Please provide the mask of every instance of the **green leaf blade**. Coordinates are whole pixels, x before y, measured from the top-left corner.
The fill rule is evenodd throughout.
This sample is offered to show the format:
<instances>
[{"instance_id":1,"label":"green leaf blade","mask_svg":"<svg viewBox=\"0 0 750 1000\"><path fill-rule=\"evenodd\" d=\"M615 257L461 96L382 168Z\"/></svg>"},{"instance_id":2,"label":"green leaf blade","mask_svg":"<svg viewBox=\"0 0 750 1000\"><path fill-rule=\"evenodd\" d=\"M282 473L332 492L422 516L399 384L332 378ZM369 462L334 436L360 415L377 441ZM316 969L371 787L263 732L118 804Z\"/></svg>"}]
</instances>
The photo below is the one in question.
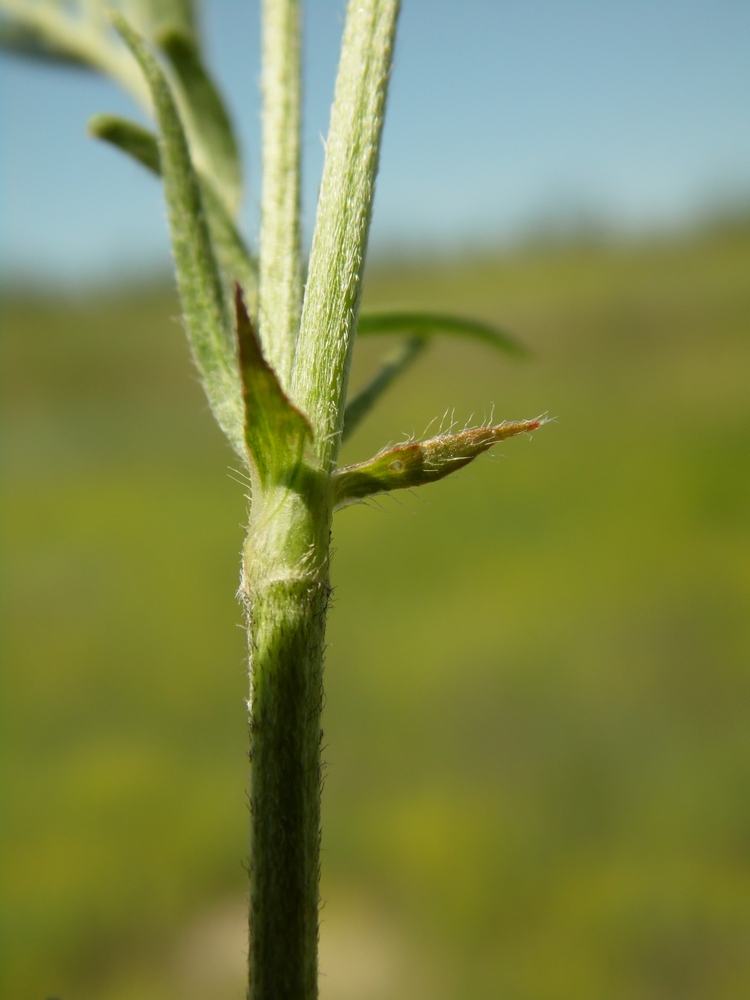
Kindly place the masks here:
<instances>
[{"instance_id":1,"label":"green leaf blade","mask_svg":"<svg viewBox=\"0 0 750 1000\"><path fill-rule=\"evenodd\" d=\"M183 127L169 86L161 69L145 43L120 14L113 12L111 16L114 24L140 65L150 88L160 130L159 153L167 204L171 239L182 309L193 356L200 373L212 411L236 452L245 460L244 411L239 372L220 276L208 229L199 179L193 167Z\"/></svg>"},{"instance_id":2,"label":"green leaf blade","mask_svg":"<svg viewBox=\"0 0 750 1000\"><path fill-rule=\"evenodd\" d=\"M242 190L242 173L239 150L226 106L218 89L203 62L195 36L176 27L169 27L158 34L157 41L173 68L181 89L186 120L190 136L196 168L210 178L231 217L235 216L240 205Z\"/></svg>"},{"instance_id":3,"label":"green leaf blade","mask_svg":"<svg viewBox=\"0 0 750 1000\"><path fill-rule=\"evenodd\" d=\"M143 33L149 40L155 40L163 30L176 30L195 39L198 35L195 0L123 0L124 12L138 30L143 29Z\"/></svg>"},{"instance_id":4,"label":"green leaf blade","mask_svg":"<svg viewBox=\"0 0 750 1000\"><path fill-rule=\"evenodd\" d=\"M257 313L257 291L258 283L257 266L235 224L209 182L202 178L202 197L212 245L222 276L226 301L231 304L236 282L241 285L249 311L253 315ZM132 121L112 114L97 114L90 119L88 125L89 134L111 144L130 156L157 176L161 176L161 159L156 134Z\"/></svg>"},{"instance_id":5,"label":"green leaf blade","mask_svg":"<svg viewBox=\"0 0 750 1000\"><path fill-rule=\"evenodd\" d=\"M492 324L460 316L422 311L400 310L361 311L358 319L357 334L363 336L397 334L408 334L426 336L440 334L477 339L518 358L528 357L529 351L510 334Z\"/></svg>"},{"instance_id":6,"label":"green leaf blade","mask_svg":"<svg viewBox=\"0 0 750 1000\"><path fill-rule=\"evenodd\" d=\"M292 475L302 459L305 446L312 438L312 429L307 419L290 401L284 392L276 374L263 355L258 337L246 310L241 291L238 287L235 294L238 345L245 407L245 437L250 457L255 488L265 491Z\"/></svg>"},{"instance_id":7,"label":"green leaf blade","mask_svg":"<svg viewBox=\"0 0 750 1000\"><path fill-rule=\"evenodd\" d=\"M0 0L0 46L24 56L85 67L109 76L118 83L148 112L151 108L150 94L137 63L112 32L102 3L57 3L46 0Z\"/></svg>"},{"instance_id":8,"label":"green leaf blade","mask_svg":"<svg viewBox=\"0 0 750 1000\"><path fill-rule=\"evenodd\" d=\"M226 300L231 303L235 283L242 287L245 302L251 316L256 316L258 309L258 263L249 251L245 242L230 214L210 183L205 181L202 187L203 201L213 249L222 274Z\"/></svg>"},{"instance_id":9,"label":"green leaf blade","mask_svg":"<svg viewBox=\"0 0 750 1000\"><path fill-rule=\"evenodd\" d=\"M91 70L92 66L82 55L60 43L54 38L34 26L11 20L4 14L0 20L0 47L11 53L45 62Z\"/></svg>"},{"instance_id":10,"label":"green leaf blade","mask_svg":"<svg viewBox=\"0 0 750 1000\"><path fill-rule=\"evenodd\" d=\"M103 113L92 116L87 125L88 134L118 148L134 159L156 176L161 176L161 159L156 135L149 130L130 120L111 114Z\"/></svg>"}]
</instances>

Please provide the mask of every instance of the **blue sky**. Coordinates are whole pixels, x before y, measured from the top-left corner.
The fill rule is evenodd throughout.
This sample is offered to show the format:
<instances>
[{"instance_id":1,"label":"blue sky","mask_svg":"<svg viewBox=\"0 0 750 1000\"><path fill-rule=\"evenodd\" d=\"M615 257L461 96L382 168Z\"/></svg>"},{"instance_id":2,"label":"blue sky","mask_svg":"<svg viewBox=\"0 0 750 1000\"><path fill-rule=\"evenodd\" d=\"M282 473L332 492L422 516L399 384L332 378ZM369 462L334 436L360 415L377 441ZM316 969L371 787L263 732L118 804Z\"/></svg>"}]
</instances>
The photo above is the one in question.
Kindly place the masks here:
<instances>
[{"instance_id":1,"label":"blue sky","mask_svg":"<svg viewBox=\"0 0 750 1000\"><path fill-rule=\"evenodd\" d=\"M404 0L378 188L372 242L374 249L439 251L506 244L532 229L588 218L601 220L628 233L687 224L711 209L750 197L750 7L746 0ZM40 275L65 282L104 277L122 268L137 274L165 265L168 253L164 212L157 182L121 156L85 137L85 122L92 113L106 110L132 114L131 104L108 83L81 72L39 66L6 57L0 70L0 248L6 274ZM257 228L259 101L258 0L207 0L204 7L211 59L234 114L245 149L249 188L243 220L251 237ZM305 220L308 239L312 224L344 10L344 0L309 0L306 13Z\"/></svg>"}]
</instances>

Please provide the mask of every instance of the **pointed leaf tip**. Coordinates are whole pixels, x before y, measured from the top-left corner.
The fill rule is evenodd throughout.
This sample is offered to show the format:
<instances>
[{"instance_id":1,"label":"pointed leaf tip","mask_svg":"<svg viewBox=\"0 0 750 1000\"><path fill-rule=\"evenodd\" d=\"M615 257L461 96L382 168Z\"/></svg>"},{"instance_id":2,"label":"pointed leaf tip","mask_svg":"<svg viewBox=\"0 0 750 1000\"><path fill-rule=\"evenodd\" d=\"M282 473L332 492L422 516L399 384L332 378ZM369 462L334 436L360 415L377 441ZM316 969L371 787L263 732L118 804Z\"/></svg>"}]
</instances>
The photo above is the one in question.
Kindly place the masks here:
<instances>
[{"instance_id":1,"label":"pointed leaf tip","mask_svg":"<svg viewBox=\"0 0 750 1000\"><path fill-rule=\"evenodd\" d=\"M454 434L444 434L422 442L408 442L383 451L368 461L340 469L334 473L335 505L337 509L350 503L382 492L419 486L439 480L462 468L495 444L510 437L536 430L546 422L541 417L532 420L505 422L497 425L470 429Z\"/></svg>"},{"instance_id":2,"label":"pointed leaf tip","mask_svg":"<svg viewBox=\"0 0 750 1000\"><path fill-rule=\"evenodd\" d=\"M264 357L257 334L246 308L240 286L235 284L235 307L237 339L245 408L245 437L251 460L252 470L257 474L258 486L263 490L282 479L285 473L299 464L307 442L312 440L313 432L307 417L293 405L282 389L276 374Z\"/></svg>"}]
</instances>

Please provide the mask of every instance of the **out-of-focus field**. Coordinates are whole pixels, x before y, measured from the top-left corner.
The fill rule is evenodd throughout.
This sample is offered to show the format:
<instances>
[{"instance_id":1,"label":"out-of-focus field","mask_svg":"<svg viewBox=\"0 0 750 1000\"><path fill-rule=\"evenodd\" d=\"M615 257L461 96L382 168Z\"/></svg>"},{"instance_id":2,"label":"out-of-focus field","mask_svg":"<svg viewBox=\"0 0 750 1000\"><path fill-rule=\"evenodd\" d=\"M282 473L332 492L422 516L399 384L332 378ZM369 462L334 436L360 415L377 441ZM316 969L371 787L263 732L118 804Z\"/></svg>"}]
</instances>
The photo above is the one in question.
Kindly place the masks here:
<instances>
[{"instance_id":1,"label":"out-of-focus field","mask_svg":"<svg viewBox=\"0 0 750 1000\"><path fill-rule=\"evenodd\" d=\"M344 454L353 461L455 409L455 420L531 417L546 411L560 419L443 484L337 514L334 600L326 678L322 994L326 1000L725 1000L750 996L750 229L666 243L614 248L556 248L500 258L376 270L369 278L368 300L462 311L504 323L535 349L535 361L515 365L482 345L442 341L375 412ZM4 998L20 1000L225 1000L242 997L246 782L243 637L235 598L244 492L227 471L235 463L210 420L167 292L135 290L83 298L6 296L3 325L4 743ZM362 378L385 342L361 344L354 380Z\"/></svg>"}]
</instances>

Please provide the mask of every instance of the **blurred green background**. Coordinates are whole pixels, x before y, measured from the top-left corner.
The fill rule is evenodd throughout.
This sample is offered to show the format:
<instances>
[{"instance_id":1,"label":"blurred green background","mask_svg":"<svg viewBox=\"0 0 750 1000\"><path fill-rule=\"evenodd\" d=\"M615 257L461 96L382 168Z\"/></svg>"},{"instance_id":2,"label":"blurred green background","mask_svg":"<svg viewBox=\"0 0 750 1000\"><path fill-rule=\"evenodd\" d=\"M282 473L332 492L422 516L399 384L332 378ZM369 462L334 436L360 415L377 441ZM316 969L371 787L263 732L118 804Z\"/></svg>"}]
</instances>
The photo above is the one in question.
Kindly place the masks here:
<instances>
[{"instance_id":1,"label":"blurred green background","mask_svg":"<svg viewBox=\"0 0 750 1000\"><path fill-rule=\"evenodd\" d=\"M455 409L455 418L556 416L531 439L515 439L446 483L337 514L326 686L321 990L327 1000L736 1000L750 993L750 228L740 224L652 242L551 245L451 262L381 264L368 275L366 301L468 312L509 326L535 350L535 360L515 365L481 345L441 341L388 397L346 449L354 461ZM246 799L244 648L235 592L246 502L191 368L168 284L80 295L7 293L3 304L4 768L4 998L19 1000L226 1000L243 996ZM385 342L359 345L354 380L365 378Z\"/></svg>"}]
</instances>

